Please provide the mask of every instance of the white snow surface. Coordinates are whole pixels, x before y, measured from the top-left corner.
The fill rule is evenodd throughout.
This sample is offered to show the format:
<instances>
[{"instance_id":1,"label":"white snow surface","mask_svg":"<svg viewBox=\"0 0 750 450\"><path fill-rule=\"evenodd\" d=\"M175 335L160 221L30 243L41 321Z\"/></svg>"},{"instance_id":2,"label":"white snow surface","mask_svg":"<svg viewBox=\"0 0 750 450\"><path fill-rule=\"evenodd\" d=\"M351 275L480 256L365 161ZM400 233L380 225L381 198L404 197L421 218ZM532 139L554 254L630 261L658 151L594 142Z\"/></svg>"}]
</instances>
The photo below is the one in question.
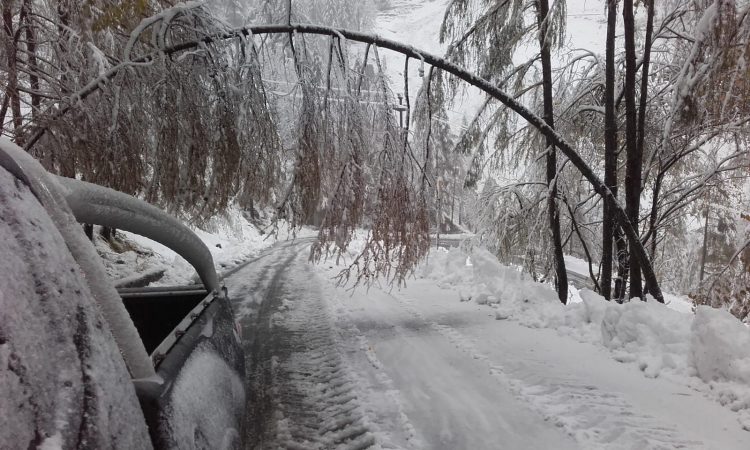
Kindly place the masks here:
<instances>
[{"instance_id":1,"label":"white snow surface","mask_svg":"<svg viewBox=\"0 0 750 450\"><path fill-rule=\"evenodd\" d=\"M431 330L446 339L475 362L480 360L498 384L547 420L564 429L582 448L747 448L750 443L748 422L750 331L728 312L701 307L695 315L682 313L653 302L608 303L588 289L581 292L582 302L563 307L549 287L531 281L515 270L499 264L491 254L478 248L470 256L455 249L433 252L408 287L394 291L375 289L348 297L340 295L341 307L358 320L368 323L365 329L396 329L388 335L410 334L407 330ZM395 351L399 356L393 363L399 376L429 385L442 371L429 369L433 361L406 365L408 360L420 361L425 353L442 358L440 343L431 338L422 346L412 348L412 356L405 343L390 336L378 345L370 341L370 346L390 356ZM452 398L465 396L463 383L472 383L487 396L497 387L468 372L470 364L456 375L454 382L440 381L453 393ZM377 341L383 338L377 333L364 333ZM524 429L524 434L538 436L536 432ZM493 448L489 443L473 448ZM472 302L461 302L471 294Z\"/></svg>"},{"instance_id":2,"label":"white snow surface","mask_svg":"<svg viewBox=\"0 0 750 450\"><path fill-rule=\"evenodd\" d=\"M311 268L307 263L306 242L268 249L264 256L229 278L227 283L238 286L238 313L248 328L270 323L270 341L284 342L281 348L269 345L272 379L282 381L266 388L275 412L269 422L272 437L263 448L278 446L306 448L353 448L364 439L376 448L459 448L710 449L750 449L748 406L749 330L727 312L699 307L695 314L676 311L657 303L635 301L622 305L607 302L590 290L580 291L580 302L563 307L549 287L532 281L513 268L503 266L488 252L475 248L471 256L459 250L435 250L404 288L384 284L352 290L334 285L333 277L344 267L327 260ZM346 259L350 261L367 234L359 232ZM280 296L263 318L263 300ZM351 431L361 439L349 441L341 437Z\"/></svg>"},{"instance_id":3,"label":"white snow surface","mask_svg":"<svg viewBox=\"0 0 750 450\"><path fill-rule=\"evenodd\" d=\"M214 350L198 349L188 359L177 378L173 390L173 400L165 414L170 416L171 433L177 448L183 449L198 448L207 448L211 445L218 450L233 449L239 441L242 423L234 423L234 418L239 417L245 402L244 380L240 379L222 358Z\"/></svg>"},{"instance_id":4,"label":"white snow surface","mask_svg":"<svg viewBox=\"0 0 750 450\"><path fill-rule=\"evenodd\" d=\"M476 248L471 256L472 266L465 266L468 256L459 249L434 252L418 274L418 278L435 281L442 288L471 293L475 303L487 303L499 320L508 319L527 327L554 329L559 335L606 348L614 360L635 365L647 378L664 378L703 393L738 412L737 420L749 431L750 405L750 329L726 311L699 306L695 315L684 311L686 302L678 296L668 295L669 305L635 300L621 305L607 301L587 288L579 292L581 302L564 306L560 304L551 288L527 279L520 273L501 265L489 252ZM458 300L467 298L466 294L457 294Z\"/></svg>"}]
</instances>

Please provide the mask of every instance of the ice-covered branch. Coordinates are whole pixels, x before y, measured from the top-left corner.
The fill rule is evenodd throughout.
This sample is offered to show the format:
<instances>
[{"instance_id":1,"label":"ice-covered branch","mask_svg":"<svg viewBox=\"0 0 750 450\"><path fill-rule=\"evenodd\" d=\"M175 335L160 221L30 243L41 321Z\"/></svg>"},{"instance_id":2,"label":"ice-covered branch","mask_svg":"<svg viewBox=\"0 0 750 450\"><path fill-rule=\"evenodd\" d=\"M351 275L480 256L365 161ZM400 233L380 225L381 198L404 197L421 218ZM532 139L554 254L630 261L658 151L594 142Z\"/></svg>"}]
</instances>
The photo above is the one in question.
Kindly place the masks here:
<instances>
[{"instance_id":1,"label":"ice-covered branch","mask_svg":"<svg viewBox=\"0 0 750 450\"><path fill-rule=\"evenodd\" d=\"M592 185L594 189L600 196L612 199L616 219L621 226L629 241L633 242L636 254L643 267L644 275L650 285L655 287L654 297L658 299L662 298L650 261L636 231L628 219L622 206L603 183L595 172L574 149L572 145L541 118L526 107L522 103L490 81L480 77L450 61L423 51L419 51L412 46L371 34L349 30L309 24L272 24L237 28L229 32L208 36L196 41L186 42L162 49L157 54L174 54L220 40L235 39L241 35L245 36L267 34L308 34L334 36L341 36L349 40L373 45L400 53L408 57L422 59L429 64L448 73L485 92L502 103L540 131L557 148L561 151ZM82 99L97 90L99 81L113 78L127 64L122 64L112 68L106 74L91 82L84 91L78 93L78 98ZM153 54L132 61L149 61L155 58ZM35 142L44 132L42 127L35 135Z\"/></svg>"}]
</instances>

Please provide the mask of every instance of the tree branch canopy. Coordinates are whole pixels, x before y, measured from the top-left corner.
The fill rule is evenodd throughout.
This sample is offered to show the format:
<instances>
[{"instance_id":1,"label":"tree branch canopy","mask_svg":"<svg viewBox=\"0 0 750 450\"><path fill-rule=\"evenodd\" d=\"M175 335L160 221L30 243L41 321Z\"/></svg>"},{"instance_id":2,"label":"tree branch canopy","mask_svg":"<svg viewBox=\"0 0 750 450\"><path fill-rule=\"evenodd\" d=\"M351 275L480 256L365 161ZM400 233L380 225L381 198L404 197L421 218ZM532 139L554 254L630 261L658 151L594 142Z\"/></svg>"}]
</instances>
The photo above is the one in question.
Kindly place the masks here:
<instances>
[{"instance_id":1,"label":"tree branch canopy","mask_svg":"<svg viewBox=\"0 0 750 450\"><path fill-rule=\"evenodd\" d=\"M309 34L335 36L340 38L372 45L391 50L412 58L419 59L432 66L449 73L475 87L480 89L501 102L533 126L562 152L589 182L601 197L612 202L616 219L634 248L636 256L641 264L647 282L654 287L651 293L658 301L663 302L663 296L659 287L650 261L636 231L629 220L625 210L591 168L564 138L548 125L544 120L496 85L457 65L448 60L417 49L412 46L376 35L349 30L310 24L272 24L240 27L224 33L206 37L200 40L185 42L166 47L149 55L139 57L117 65L69 97L67 104L60 108L58 116L64 114L78 102L100 89L100 85L113 78L121 70L132 65L148 63L155 60L161 55L171 55L217 41L267 34ZM46 128L42 126L35 131L24 147L29 150L45 132Z\"/></svg>"}]
</instances>

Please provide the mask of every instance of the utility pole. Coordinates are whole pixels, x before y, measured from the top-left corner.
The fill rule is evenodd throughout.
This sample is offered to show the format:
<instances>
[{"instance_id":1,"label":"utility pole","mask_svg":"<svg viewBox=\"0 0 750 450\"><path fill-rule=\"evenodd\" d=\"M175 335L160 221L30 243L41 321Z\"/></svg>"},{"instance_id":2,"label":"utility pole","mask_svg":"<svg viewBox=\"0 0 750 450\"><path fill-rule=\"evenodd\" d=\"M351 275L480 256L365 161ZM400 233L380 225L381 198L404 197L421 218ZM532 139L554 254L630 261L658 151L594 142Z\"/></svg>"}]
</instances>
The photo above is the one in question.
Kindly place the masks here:
<instances>
[{"instance_id":1,"label":"utility pole","mask_svg":"<svg viewBox=\"0 0 750 450\"><path fill-rule=\"evenodd\" d=\"M403 95L400 93L397 94L398 101L398 105L394 106L394 109L398 111L399 113L399 124L400 128L403 128L403 112L406 111L406 106L402 104L403 100Z\"/></svg>"}]
</instances>

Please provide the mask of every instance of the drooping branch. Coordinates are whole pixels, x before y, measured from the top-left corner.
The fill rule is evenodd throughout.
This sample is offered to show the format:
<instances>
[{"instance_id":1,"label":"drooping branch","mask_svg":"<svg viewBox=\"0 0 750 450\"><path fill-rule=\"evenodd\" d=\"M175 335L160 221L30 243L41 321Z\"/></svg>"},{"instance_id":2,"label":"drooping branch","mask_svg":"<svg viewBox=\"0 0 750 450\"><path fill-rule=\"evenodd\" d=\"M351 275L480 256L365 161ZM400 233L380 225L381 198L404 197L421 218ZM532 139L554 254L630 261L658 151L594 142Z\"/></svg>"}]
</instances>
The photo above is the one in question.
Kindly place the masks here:
<instances>
[{"instance_id":1,"label":"drooping branch","mask_svg":"<svg viewBox=\"0 0 750 450\"><path fill-rule=\"evenodd\" d=\"M405 155L407 150L408 144L408 138L410 126L410 100L409 96L408 73L408 67L409 59L408 55L405 59L404 68L404 95L406 104L406 108L405 113L406 117L405 126L403 130L404 136L403 142L404 148L404 153Z\"/></svg>"},{"instance_id":2,"label":"drooping branch","mask_svg":"<svg viewBox=\"0 0 750 450\"><path fill-rule=\"evenodd\" d=\"M326 89L324 98L323 111L327 111L327 106L328 98L330 93L331 85L331 76L332 62L334 47L334 38L330 38L328 58L326 80Z\"/></svg>"},{"instance_id":3,"label":"drooping branch","mask_svg":"<svg viewBox=\"0 0 750 450\"><path fill-rule=\"evenodd\" d=\"M421 188L423 191L427 182L427 166L430 160L430 142L432 131L432 115L431 92L431 87L434 67L430 67L425 92L426 97L427 119L427 130L425 144L425 156L422 171L423 176L422 177Z\"/></svg>"},{"instance_id":4,"label":"drooping branch","mask_svg":"<svg viewBox=\"0 0 750 450\"><path fill-rule=\"evenodd\" d=\"M371 44L367 44L364 54L363 61L362 69L358 80L357 91L357 98L359 98L361 91L362 84L364 79L367 66L368 59L369 53L371 46Z\"/></svg>"},{"instance_id":5,"label":"drooping branch","mask_svg":"<svg viewBox=\"0 0 750 450\"><path fill-rule=\"evenodd\" d=\"M579 238L588 263L589 276L594 284L595 291L601 293L601 289L598 280L593 271L592 262L592 257L581 231L577 220L575 217L575 211L571 207L566 198L562 200L567 208L571 222L573 225L573 230Z\"/></svg>"},{"instance_id":6,"label":"drooping branch","mask_svg":"<svg viewBox=\"0 0 750 450\"><path fill-rule=\"evenodd\" d=\"M654 287L652 294L659 301L663 301L663 297L647 254L636 231L628 219L624 209L592 169L564 138L553 129L540 117L524 106L512 96L491 82L443 58L416 49L412 46L376 35L349 30L309 24L274 24L242 27L228 32L202 38L201 40L186 42L161 49L157 52L115 66L70 97L66 105L59 109L61 115L73 108L77 101L82 100L100 89L100 84L113 78L124 68L136 63L147 63L154 60L161 55L171 55L217 41L236 38L240 36L271 34L311 34L343 37L350 40L388 49L416 59L448 73L485 92L502 103L521 117L534 127L561 151L589 182L600 196L612 202L615 218L622 228L629 241L633 243L634 249L648 283ZM25 146L27 150L45 133L46 127L42 126L36 130Z\"/></svg>"}]
</instances>

